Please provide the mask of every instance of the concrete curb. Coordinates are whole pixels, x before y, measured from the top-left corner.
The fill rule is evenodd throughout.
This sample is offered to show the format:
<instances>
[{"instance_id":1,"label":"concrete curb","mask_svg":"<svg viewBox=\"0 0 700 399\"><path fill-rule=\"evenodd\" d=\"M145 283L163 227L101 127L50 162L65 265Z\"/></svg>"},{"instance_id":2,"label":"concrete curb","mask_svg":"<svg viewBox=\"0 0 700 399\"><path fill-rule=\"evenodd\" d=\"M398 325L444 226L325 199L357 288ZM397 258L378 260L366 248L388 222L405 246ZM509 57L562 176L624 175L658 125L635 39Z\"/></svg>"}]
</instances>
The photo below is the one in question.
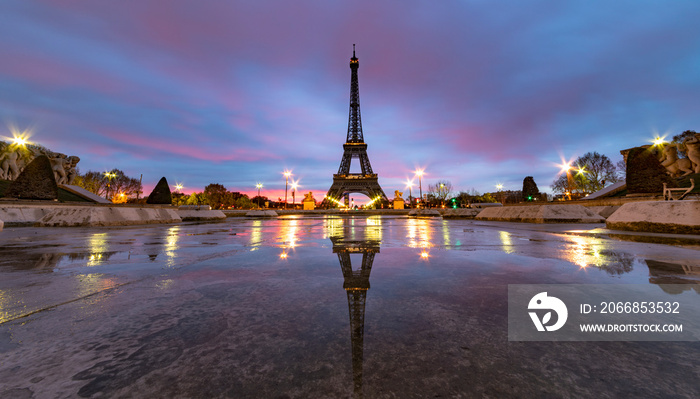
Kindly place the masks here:
<instances>
[{"instance_id":1,"label":"concrete curb","mask_svg":"<svg viewBox=\"0 0 700 399\"><path fill-rule=\"evenodd\" d=\"M555 204L551 205L511 206L487 208L480 212L475 219L480 220L533 223L602 223L606 220L601 216L581 205L562 205Z\"/></svg>"},{"instance_id":2,"label":"concrete curb","mask_svg":"<svg viewBox=\"0 0 700 399\"><path fill-rule=\"evenodd\" d=\"M35 226L46 227L67 227L90 226L115 226L149 224L176 223L183 221L174 209L158 208L132 208L110 207L77 207L57 208L46 215L36 222Z\"/></svg>"},{"instance_id":3,"label":"concrete curb","mask_svg":"<svg viewBox=\"0 0 700 399\"><path fill-rule=\"evenodd\" d=\"M622 206L606 220L607 229L634 231L685 234L700 234L700 201L694 200L687 200L683 201L652 201L628 203Z\"/></svg>"}]
</instances>

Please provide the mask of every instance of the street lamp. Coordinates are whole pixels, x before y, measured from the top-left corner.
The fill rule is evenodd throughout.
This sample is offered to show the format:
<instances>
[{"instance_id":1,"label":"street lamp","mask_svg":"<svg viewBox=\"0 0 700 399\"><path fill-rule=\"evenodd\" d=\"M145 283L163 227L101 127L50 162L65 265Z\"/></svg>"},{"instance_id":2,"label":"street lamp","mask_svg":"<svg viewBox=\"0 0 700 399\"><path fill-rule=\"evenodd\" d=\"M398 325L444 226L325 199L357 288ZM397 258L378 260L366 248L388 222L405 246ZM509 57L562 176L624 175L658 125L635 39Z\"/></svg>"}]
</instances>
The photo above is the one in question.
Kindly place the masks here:
<instances>
[{"instance_id":1,"label":"street lamp","mask_svg":"<svg viewBox=\"0 0 700 399\"><path fill-rule=\"evenodd\" d=\"M413 209L413 206L412 191L413 182L407 179L406 184L406 185L409 189L409 198L411 206L411 209Z\"/></svg>"},{"instance_id":2,"label":"street lamp","mask_svg":"<svg viewBox=\"0 0 700 399\"><path fill-rule=\"evenodd\" d=\"M421 204L423 204L422 187L422 179L421 179L424 172L424 170L420 169L419 169L414 173L418 176L419 180L419 189Z\"/></svg>"},{"instance_id":3,"label":"street lamp","mask_svg":"<svg viewBox=\"0 0 700 399\"><path fill-rule=\"evenodd\" d=\"M260 190L263 186L263 184L261 183L256 183L256 187L258 191L258 197L257 195L258 203L258 208L260 208Z\"/></svg>"},{"instance_id":4,"label":"street lamp","mask_svg":"<svg viewBox=\"0 0 700 399\"><path fill-rule=\"evenodd\" d=\"M115 178L118 175L114 172L105 172L104 174L107 179L108 179L107 186L106 195L106 199L109 199L109 193L111 185L111 180Z\"/></svg>"},{"instance_id":5,"label":"street lamp","mask_svg":"<svg viewBox=\"0 0 700 399\"><path fill-rule=\"evenodd\" d=\"M287 198L288 184L288 180L291 175L292 175L291 171L285 170L285 172L283 173L285 177L285 209L287 209Z\"/></svg>"},{"instance_id":6,"label":"street lamp","mask_svg":"<svg viewBox=\"0 0 700 399\"><path fill-rule=\"evenodd\" d=\"M504 186L500 183L499 182L496 186L498 194L499 200L502 204L503 202L503 195L501 194L503 187Z\"/></svg>"},{"instance_id":7,"label":"street lamp","mask_svg":"<svg viewBox=\"0 0 700 399\"><path fill-rule=\"evenodd\" d=\"M560 165L562 169L560 173L562 172L566 172L567 178L567 191L564 195L568 195L570 201L572 199L571 195L572 191L572 177L570 172L572 168L571 164L570 162L566 162L561 165Z\"/></svg>"},{"instance_id":8,"label":"street lamp","mask_svg":"<svg viewBox=\"0 0 700 399\"><path fill-rule=\"evenodd\" d=\"M298 186L298 179L297 181L293 181L291 187L292 185L293 206L293 209L295 209L295 192Z\"/></svg>"}]
</instances>

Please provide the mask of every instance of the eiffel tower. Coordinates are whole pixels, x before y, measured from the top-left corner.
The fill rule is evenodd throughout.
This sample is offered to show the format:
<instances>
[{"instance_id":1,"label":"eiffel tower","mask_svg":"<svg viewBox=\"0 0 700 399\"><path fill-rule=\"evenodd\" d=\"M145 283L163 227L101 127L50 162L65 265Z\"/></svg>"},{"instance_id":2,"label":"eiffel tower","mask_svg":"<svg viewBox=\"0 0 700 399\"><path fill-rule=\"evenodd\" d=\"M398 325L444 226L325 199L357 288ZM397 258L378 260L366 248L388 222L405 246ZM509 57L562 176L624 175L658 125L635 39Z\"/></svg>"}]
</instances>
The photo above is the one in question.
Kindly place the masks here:
<instances>
[{"instance_id":1,"label":"eiffel tower","mask_svg":"<svg viewBox=\"0 0 700 399\"><path fill-rule=\"evenodd\" d=\"M344 279L343 287L346 291L348 302L351 334L353 381L354 398L363 398L363 355L364 321L366 294L370 287L369 278L375 254L380 252L380 242L375 240L347 241L337 237L330 237L333 244L333 253L337 253ZM359 270L353 270L350 255L355 253L362 253L362 262Z\"/></svg>"},{"instance_id":2,"label":"eiffel tower","mask_svg":"<svg viewBox=\"0 0 700 399\"><path fill-rule=\"evenodd\" d=\"M378 182L378 175L373 172L367 153L367 145L364 141L361 121L359 97L359 86L358 77L359 61L355 54L355 45L353 45L353 56L350 61L351 79L349 121L346 142L343 146L344 152L337 174L333 174L333 182L326 196L333 202L338 203L343 196L347 207L349 193L362 193L374 201L389 201ZM361 173L350 173L351 162L353 158L359 158ZM329 205L328 201L324 201Z\"/></svg>"}]
</instances>

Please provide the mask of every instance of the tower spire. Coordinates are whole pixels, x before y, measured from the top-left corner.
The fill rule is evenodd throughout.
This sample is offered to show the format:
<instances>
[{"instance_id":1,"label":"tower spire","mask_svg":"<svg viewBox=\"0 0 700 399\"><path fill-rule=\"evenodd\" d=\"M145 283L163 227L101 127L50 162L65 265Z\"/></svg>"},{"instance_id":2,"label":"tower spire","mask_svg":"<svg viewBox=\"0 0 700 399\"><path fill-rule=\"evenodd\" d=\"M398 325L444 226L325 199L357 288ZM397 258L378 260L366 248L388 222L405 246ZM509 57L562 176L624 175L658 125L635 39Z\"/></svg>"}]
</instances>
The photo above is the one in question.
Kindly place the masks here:
<instances>
[{"instance_id":1,"label":"tower spire","mask_svg":"<svg viewBox=\"0 0 700 399\"><path fill-rule=\"evenodd\" d=\"M349 120L346 143L364 143L361 120L359 96L359 81L358 77L359 61L355 55L355 44L353 44L353 56L350 61L351 75L351 86L350 101Z\"/></svg>"}]
</instances>

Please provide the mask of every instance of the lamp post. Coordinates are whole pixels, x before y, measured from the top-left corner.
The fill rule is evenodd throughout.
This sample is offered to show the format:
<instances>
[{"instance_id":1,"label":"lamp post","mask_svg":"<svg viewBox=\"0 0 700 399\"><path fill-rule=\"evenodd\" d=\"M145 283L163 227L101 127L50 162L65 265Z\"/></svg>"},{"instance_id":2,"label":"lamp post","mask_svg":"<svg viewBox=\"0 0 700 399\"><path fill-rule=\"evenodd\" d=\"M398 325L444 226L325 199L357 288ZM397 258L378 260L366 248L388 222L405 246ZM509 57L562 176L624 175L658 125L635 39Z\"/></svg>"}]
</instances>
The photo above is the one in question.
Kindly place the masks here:
<instances>
[{"instance_id":1,"label":"lamp post","mask_svg":"<svg viewBox=\"0 0 700 399\"><path fill-rule=\"evenodd\" d=\"M183 185L180 183L176 183L175 187L177 196L175 196L176 200L176 205L178 206L180 205L180 201L182 197L182 193Z\"/></svg>"},{"instance_id":2,"label":"lamp post","mask_svg":"<svg viewBox=\"0 0 700 399\"><path fill-rule=\"evenodd\" d=\"M572 198L572 190L573 186L572 181L572 177L570 172L572 168L570 162L566 162L561 165L562 169L562 171L565 171L567 176L567 191L564 195L568 195L570 201Z\"/></svg>"},{"instance_id":3,"label":"lamp post","mask_svg":"<svg viewBox=\"0 0 700 399\"><path fill-rule=\"evenodd\" d=\"M500 193L502 193L503 185L500 183L499 182L496 186L498 194L499 200L502 204L503 202L503 195Z\"/></svg>"},{"instance_id":4,"label":"lamp post","mask_svg":"<svg viewBox=\"0 0 700 399\"><path fill-rule=\"evenodd\" d=\"M295 209L295 192L298 186L298 181L293 181L291 186L292 186L293 205L293 209Z\"/></svg>"},{"instance_id":5,"label":"lamp post","mask_svg":"<svg viewBox=\"0 0 700 399\"><path fill-rule=\"evenodd\" d=\"M287 209L287 198L288 184L288 180L292 173L289 171L285 170L285 172L283 173L285 177L285 209Z\"/></svg>"},{"instance_id":6,"label":"lamp post","mask_svg":"<svg viewBox=\"0 0 700 399\"><path fill-rule=\"evenodd\" d=\"M446 196L444 192L444 183L440 183L440 190L439 192L441 197L441 204L444 209L444 202L446 198Z\"/></svg>"},{"instance_id":7,"label":"lamp post","mask_svg":"<svg viewBox=\"0 0 700 399\"><path fill-rule=\"evenodd\" d=\"M261 183L256 183L256 187L258 191L258 197L257 195L258 203L258 208L260 208L260 190L263 186L263 184Z\"/></svg>"},{"instance_id":8,"label":"lamp post","mask_svg":"<svg viewBox=\"0 0 700 399\"><path fill-rule=\"evenodd\" d=\"M105 172L104 174L105 176L108 180L107 184L106 197L104 198L109 199L109 193L111 185L111 180L115 178L116 177L116 173L112 172Z\"/></svg>"},{"instance_id":9,"label":"lamp post","mask_svg":"<svg viewBox=\"0 0 700 399\"><path fill-rule=\"evenodd\" d=\"M409 199L411 207L412 210L413 208L412 190L413 182L408 180L406 181L406 185L409 189Z\"/></svg>"},{"instance_id":10,"label":"lamp post","mask_svg":"<svg viewBox=\"0 0 700 399\"><path fill-rule=\"evenodd\" d=\"M419 179L419 190L421 205L425 205L423 204L422 187L422 176L424 172L422 169L420 169L415 172Z\"/></svg>"}]
</instances>

